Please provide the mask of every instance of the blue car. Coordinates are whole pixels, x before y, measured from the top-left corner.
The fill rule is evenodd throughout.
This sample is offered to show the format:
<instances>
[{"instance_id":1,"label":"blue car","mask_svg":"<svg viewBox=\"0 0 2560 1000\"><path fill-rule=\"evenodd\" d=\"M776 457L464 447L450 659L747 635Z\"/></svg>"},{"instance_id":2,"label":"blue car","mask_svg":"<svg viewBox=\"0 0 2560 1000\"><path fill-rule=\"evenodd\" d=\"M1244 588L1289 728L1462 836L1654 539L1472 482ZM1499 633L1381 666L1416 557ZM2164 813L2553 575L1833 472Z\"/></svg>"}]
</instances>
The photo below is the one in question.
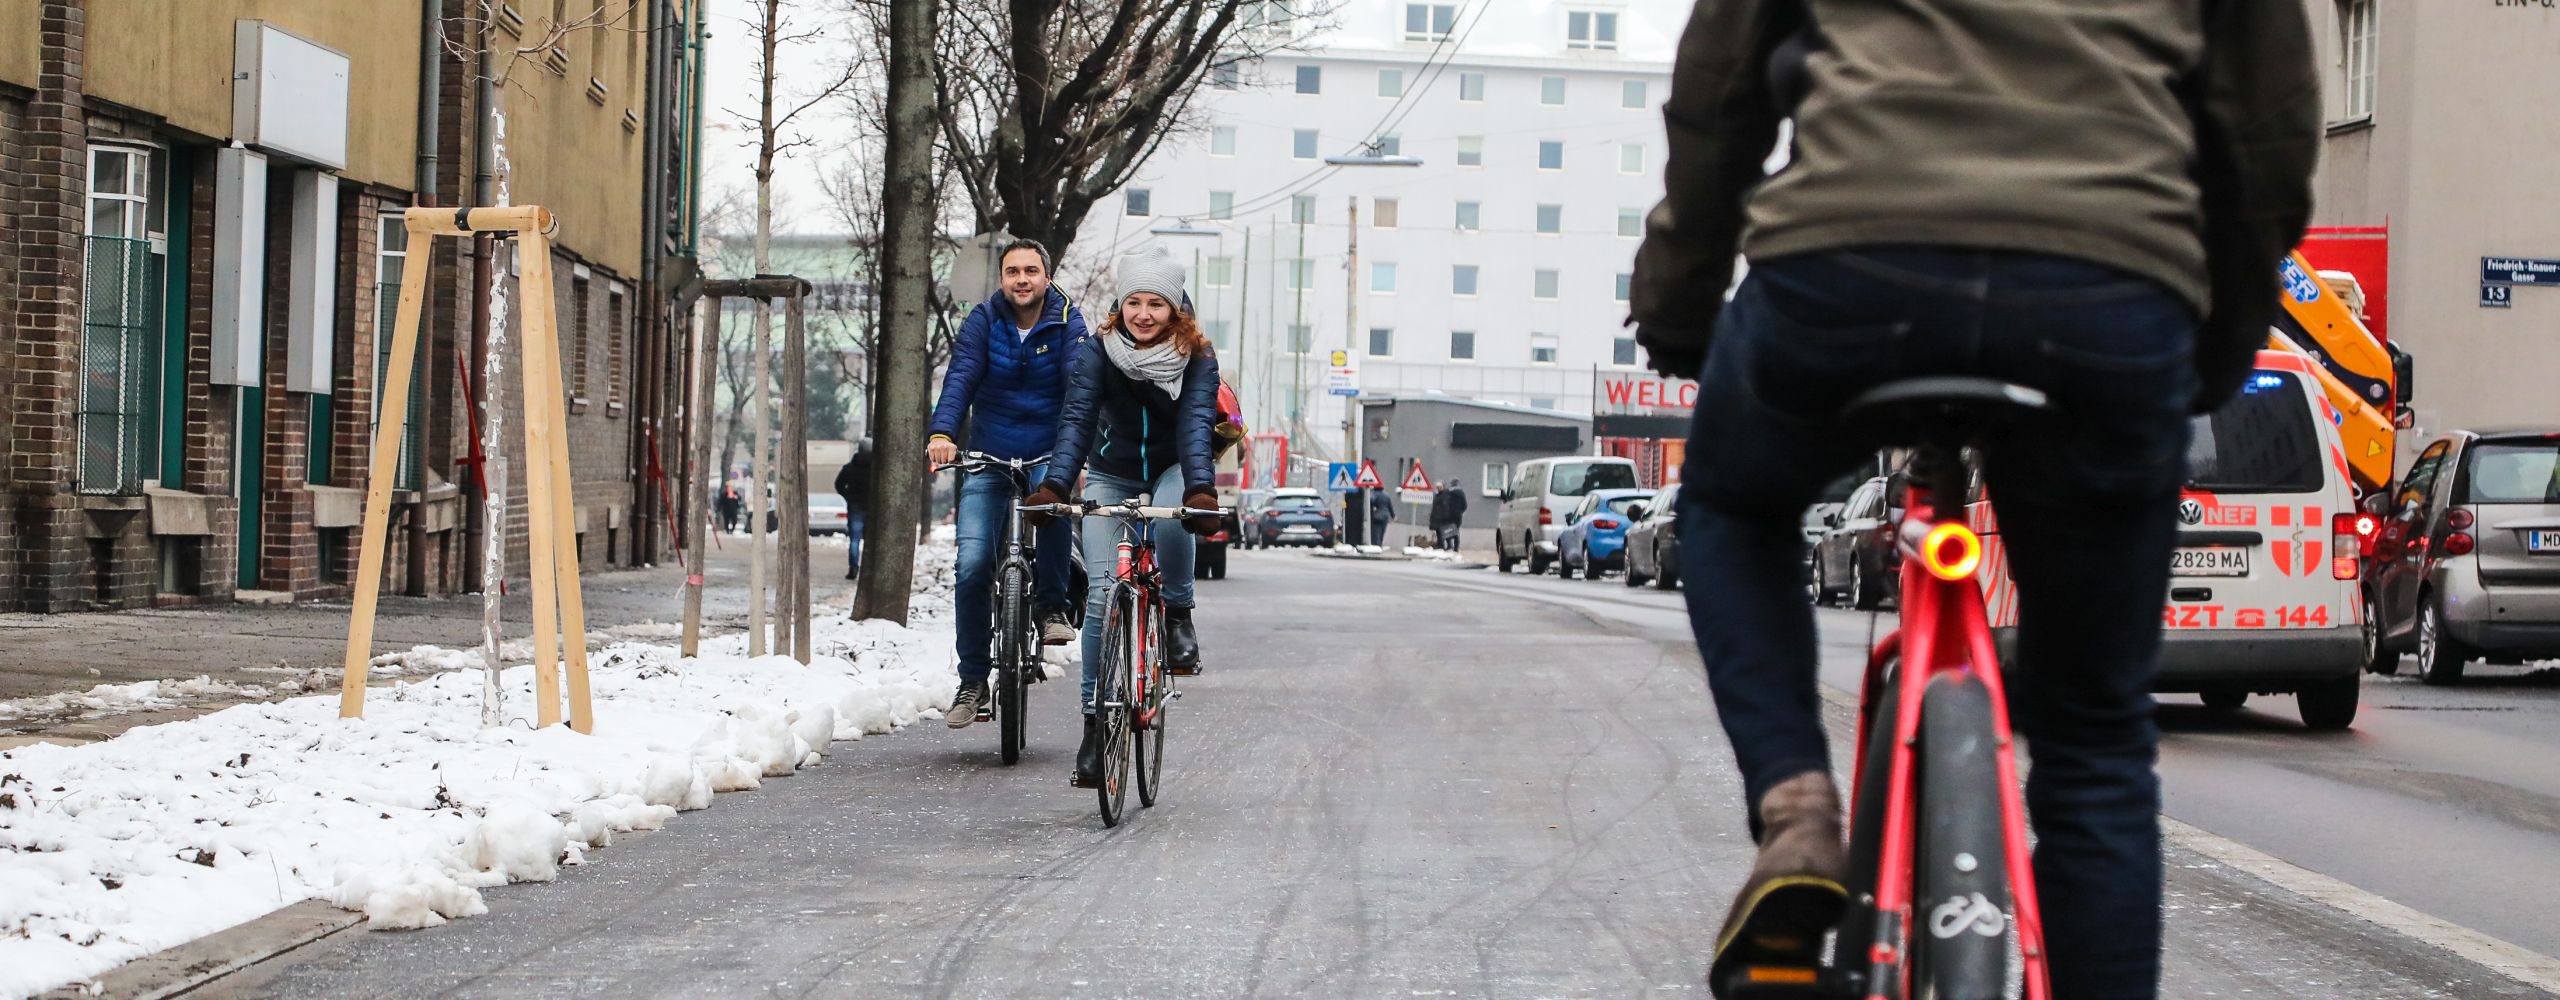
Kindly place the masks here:
<instances>
[{"instance_id":1,"label":"blue car","mask_svg":"<svg viewBox=\"0 0 2560 1000\"><path fill-rule=\"evenodd\" d=\"M1624 570L1626 537L1633 520L1628 513L1630 507L1650 501L1655 496L1655 490L1618 488L1592 491L1583 497L1581 502L1567 517L1567 526L1558 538L1558 574L1570 580L1578 573L1589 579L1599 579L1603 571Z\"/></svg>"}]
</instances>

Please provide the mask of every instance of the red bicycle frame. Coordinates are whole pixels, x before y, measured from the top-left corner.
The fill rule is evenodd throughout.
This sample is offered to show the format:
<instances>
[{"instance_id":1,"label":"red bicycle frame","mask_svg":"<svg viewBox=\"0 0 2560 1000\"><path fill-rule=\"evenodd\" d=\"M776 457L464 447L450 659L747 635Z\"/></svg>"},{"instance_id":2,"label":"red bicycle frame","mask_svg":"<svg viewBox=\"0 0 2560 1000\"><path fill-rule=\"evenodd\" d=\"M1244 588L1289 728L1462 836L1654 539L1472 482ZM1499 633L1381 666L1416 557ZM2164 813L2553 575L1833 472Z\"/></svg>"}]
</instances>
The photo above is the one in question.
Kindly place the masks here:
<instances>
[{"instance_id":1,"label":"red bicycle frame","mask_svg":"<svg viewBox=\"0 0 2560 1000\"><path fill-rule=\"evenodd\" d=\"M1132 716L1139 730L1151 729L1160 711L1152 694L1154 677L1152 652L1149 647L1153 634L1151 617L1156 606L1159 578L1152 541L1141 547L1130 540L1129 533L1139 529L1132 525L1123 535L1116 548L1115 577L1130 587L1134 596L1132 612L1136 635L1133 656Z\"/></svg>"},{"instance_id":2,"label":"red bicycle frame","mask_svg":"<svg viewBox=\"0 0 2560 1000\"><path fill-rule=\"evenodd\" d=\"M1999 663L1978 579L1982 547L1979 535L1960 517L1942 517L1929 488L1914 480L1900 531L1902 548L1900 626L1873 649L1864 678L1856 760L1864 761L1877 697L1886 689L1888 664L1899 657L1904 682L1895 689L1896 711L1875 889L1876 941L1840 943L1844 956L1862 944L1868 949L1865 995L1871 1000L1910 995L1909 943L1914 922L1912 894L1917 812L1914 772L1924 699L1930 682L1942 674L1968 677L1984 685L1991 705L2007 873L2015 909L2014 920L2027 1000L2049 1000L2050 989L2023 804Z\"/></svg>"}]
</instances>

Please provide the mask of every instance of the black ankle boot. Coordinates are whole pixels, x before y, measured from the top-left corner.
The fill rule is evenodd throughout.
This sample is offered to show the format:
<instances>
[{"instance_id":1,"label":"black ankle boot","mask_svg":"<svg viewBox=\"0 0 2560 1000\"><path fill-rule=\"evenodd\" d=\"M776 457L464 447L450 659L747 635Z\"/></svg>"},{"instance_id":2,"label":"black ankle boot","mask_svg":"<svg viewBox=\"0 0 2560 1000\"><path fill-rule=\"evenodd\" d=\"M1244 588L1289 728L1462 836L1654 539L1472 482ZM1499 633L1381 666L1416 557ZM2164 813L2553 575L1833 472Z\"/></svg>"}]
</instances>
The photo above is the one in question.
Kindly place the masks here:
<instances>
[{"instance_id":1,"label":"black ankle boot","mask_svg":"<svg viewBox=\"0 0 2560 1000\"><path fill-rule=\"evenodd\" d=\"M1083 736L1077 754L1072 786L1080 788L1097 787L1100 783L1100 774L1103 764L1104 735L1098 716L1089 714L1084 716L1084 727Z\"/></svg>"},{"instance_id":2,"label":"black ankle boot","mask_svg":"<svg viewBox=\"0 0 2560 1000\"><path fill-rule=\"evenodd\" d=\"M1200 671L1199 646L1190 608L1166 608L1167 670L1171 674L1184 676L1197 675Z\"/></svg>"}]
</instances>

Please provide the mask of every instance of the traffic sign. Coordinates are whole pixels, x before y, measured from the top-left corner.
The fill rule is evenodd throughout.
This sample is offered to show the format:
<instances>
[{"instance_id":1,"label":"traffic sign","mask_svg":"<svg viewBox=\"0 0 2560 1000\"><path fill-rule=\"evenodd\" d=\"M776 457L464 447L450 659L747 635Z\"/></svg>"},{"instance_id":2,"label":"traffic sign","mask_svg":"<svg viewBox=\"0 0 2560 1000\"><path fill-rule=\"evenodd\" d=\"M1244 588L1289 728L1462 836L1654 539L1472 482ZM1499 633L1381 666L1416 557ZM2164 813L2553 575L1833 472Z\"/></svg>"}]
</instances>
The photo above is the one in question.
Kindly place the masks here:
<instances>
[{"instance_id":1,"label":"traffic sign","mask_svg":"<svg viewBox=\"0 0 2560 1000\"><path fill-rule=\"evenodd\" d=\"M1355 482L1358 473L1354 464L1343 462L1328 463L1327 489L1332 492L1350 493L1359 488Z\"/></svg>"},{"instance_id":2,"label":"traffic sign","mask_svg":"<svg viewBox=\"0 0 2560 1000\"><path fill-rule=\"evenodd\" d=\"M1358 369L1349 352L1344 350L1331 351L1326 375L1326 386L1328 394L1339 396L1356 396L1360 394Z\"/></svg>"},{"instance_id":3,"label":"traffic sign","mask_svg":"<svg viewBox=\"0 0 2560 1000\"><path fill-rule=\"evenodd\" d=\"M1360 465L1357 477L1354 481L1355 486L1362 489L1378 489L1383 487L1383 481L1373 461L1364 460Z\"/></svg>"},{"instance_id":4,"label":"traffic sign","mask_svg":"<svg viewBox=\"0 0 2560 1000\"><path fill-rule=\"evenodd\" d=\"M1428 493L1433 490L1433 485L1425 473L1424 469L1418 461L1411 465L1400 487L1403 491Z\"/></svg>"}]
</instances>

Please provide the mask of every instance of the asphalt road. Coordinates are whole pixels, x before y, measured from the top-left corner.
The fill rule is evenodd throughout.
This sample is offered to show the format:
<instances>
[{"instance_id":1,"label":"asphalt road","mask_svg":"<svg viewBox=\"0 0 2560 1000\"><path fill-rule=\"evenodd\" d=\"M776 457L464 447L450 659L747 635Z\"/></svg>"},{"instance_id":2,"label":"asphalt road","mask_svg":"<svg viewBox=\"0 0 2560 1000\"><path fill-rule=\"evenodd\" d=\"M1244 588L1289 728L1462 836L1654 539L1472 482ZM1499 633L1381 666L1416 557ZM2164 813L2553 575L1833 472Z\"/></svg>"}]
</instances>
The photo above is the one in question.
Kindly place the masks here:
<instances>
[{"instance_id":1,"label":"asphalt road","mask_svg":"<svg viewBox=\"0 0 2560 1000\"><path fill-rule=\"evenodd\" d=\"M1174 712L1166 798L1113 831L1099 828L1090 794L1065 787L1074 723L1068 684L1035 691L1035 745L1017 768L997 764L991 726L950 733L936 725L838 747L825 766L733 797L548 883L491 891L491 914L418 933L341 935L223 982L199 995L281 997L749 996L798 997L1416 997L1701 996L1708 942L1750 854L1731 769L1670 595L1421 567L1238 552L1231 580L1205 584L1201 621L1210 664ZM2172 854L2172 997L2473 997L2541 995L2441 951L2185 851ZM2242 740L2278 737L2232 725Z\"/></svg>"}]
</instances>

